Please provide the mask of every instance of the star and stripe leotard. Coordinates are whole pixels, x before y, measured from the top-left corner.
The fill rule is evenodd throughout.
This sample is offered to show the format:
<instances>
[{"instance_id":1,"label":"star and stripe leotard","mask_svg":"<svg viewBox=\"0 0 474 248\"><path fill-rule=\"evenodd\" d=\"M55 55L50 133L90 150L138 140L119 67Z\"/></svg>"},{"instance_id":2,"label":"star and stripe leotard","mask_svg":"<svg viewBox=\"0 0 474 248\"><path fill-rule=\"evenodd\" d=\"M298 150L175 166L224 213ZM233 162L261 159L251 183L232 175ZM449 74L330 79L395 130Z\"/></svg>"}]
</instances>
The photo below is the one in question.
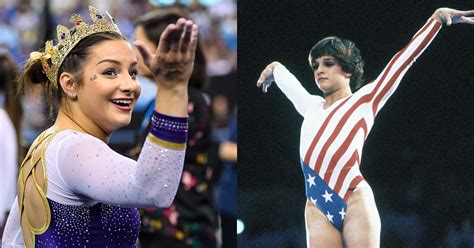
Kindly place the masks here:
<instances>
[{"instance_id":1,"label":"star and stripe leotard","mask_svg":"<svg viewBox=\"0 0 474 248\"><path fill-rule=\"evenodd\" d=\"M372 127L377 114L396 89L404 75L416 59L428 46L441 28L441 24L434 19L430 18L405 47L395 55L377 78L371 83L366 85L352 95L338 100L327 109L322 108L325 101L322 97L309 94L301 85L299 81L282 65L275 66L274 75L276 84L294 105L296 109L304 118L301 128L300 139L300 152L301 164L305 179L306 191L307 198L315 204L338 229L342 231L344 217L347 206L347 201L356 188L370 187L364 179L359 169L363 147L368 134Z\"/></svg>"}]
</instances>

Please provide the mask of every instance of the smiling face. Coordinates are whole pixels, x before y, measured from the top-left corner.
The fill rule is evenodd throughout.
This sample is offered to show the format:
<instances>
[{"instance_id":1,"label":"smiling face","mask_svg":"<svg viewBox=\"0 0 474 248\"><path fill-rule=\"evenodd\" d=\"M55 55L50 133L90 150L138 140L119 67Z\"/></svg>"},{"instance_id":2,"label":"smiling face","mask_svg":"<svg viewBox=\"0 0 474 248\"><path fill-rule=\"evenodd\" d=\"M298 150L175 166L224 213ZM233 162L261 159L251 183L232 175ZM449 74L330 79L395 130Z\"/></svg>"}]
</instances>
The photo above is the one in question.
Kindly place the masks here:
<instances>
[{"instance_id":1,"label":"smiling face","mask_svg":"<svg viewBox=\"0 0 474 248\"><path fill-rule=\"evenodd\" d=\"M349 85L351 74L343 71L341 67L335 58L331 56L326 55L320 57L315 60L313 64L315 81L320 90L326 95L329 95L339 90L349 87Z\"/></svg>"},{"instance_id":2,"label":"smiling face","mask_svg":"<svg viewBox=\"0 0 474 248\"><path fill-rule=\"evenodd\" d=\"M137 72L137 59L131 46L126 40L106 40L92 47L88 57L83 66L82 81L77 89L77 103L79 107L80 114L74 116L80 116L87 119L79 120L93 123L108 134L121 127L128 125L131 120L132 111L141 92L141 88L139 83L136 78Z\"/></svg>"}]
</instances>

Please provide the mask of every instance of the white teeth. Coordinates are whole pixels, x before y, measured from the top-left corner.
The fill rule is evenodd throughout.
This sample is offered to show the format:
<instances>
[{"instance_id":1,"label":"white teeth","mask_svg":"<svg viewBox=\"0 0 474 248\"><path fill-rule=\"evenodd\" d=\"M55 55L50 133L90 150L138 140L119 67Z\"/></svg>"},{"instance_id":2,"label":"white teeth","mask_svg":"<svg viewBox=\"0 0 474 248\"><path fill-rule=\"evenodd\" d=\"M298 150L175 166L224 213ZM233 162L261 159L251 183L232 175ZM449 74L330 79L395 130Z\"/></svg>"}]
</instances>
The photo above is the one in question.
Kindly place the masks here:
<instances>
[{"instance_id":1,"label":"white teeth","mask_svg":"<svg viewBox=\"0 0 474 248\"><path fill-rule=\"evenodd\" d=\"M130 105L132 101L130 100L110 100L114 103L120 105L126 106Z\"/></svg>"}]
</instances>

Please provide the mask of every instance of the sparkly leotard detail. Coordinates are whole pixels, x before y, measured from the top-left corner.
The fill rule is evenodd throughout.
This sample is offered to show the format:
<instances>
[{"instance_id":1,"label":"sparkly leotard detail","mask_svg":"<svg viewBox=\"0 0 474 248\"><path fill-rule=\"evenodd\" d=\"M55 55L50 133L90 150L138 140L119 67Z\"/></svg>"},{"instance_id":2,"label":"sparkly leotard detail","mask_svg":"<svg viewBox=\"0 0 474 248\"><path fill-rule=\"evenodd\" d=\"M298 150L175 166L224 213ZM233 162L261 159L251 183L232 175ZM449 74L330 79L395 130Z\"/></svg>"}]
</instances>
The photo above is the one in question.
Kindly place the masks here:
<instances>
[{"instance_id":1,"label":"sparkly leotard detail","mask_svg":"<svg viewBox=\"0 0 474 248\"><path fill-rule=\"evenodd\" d=\"M50 226L46 232L36 236L36 246L41 247L135 247L140 225L139 213L135 208L122 208L100 203L90 207L73 206L61 204L48 199L51 210L51 221Z\"/></svg>"},{"instance_id":2,"label":"sparkly leotard detail","mask_svg":"<svg viewBox=\"0 0 474 248\"><path fill-rule=\"evenodd\" d=\"M153 116L155 125L144 143L140 157L135 161L116 153L104 142L91 135L72 130L53 131L52 129L45 131L33 144L20 169L18 202L13 205L6 227L2 242L3 248L23 244L24 237L26 247L135 247L140 226L139 214L136 207L168 207L174 199L181 176L185 153L187 134L187 118L166 116L155 112ZM40 227L33 228L28 211L31 205L26 204L31 193L25 190L28 178L33 178L34 192L39 194L43 203L45 220ZM155 123L167 123L160 126ZM29 235L22 235L27 230Z\"/></svg>"}]
</instances>

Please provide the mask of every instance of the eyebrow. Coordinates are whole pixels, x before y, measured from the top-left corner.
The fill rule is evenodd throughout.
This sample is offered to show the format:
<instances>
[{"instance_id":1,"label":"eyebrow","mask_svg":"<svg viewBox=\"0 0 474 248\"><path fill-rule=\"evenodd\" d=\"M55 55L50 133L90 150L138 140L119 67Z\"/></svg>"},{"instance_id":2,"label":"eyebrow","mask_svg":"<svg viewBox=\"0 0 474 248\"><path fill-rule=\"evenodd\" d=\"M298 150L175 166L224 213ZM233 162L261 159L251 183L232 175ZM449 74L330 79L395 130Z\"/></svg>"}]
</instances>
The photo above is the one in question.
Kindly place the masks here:
<instances>
[{"instance_id":1,"label":"eyebrow","mask_svg":"<svg viewBox=\"0 0 474 248\"><path fill-rule=\"evenodd\" d=\"M336 60L336 59L332 57L328 57L322 56L320 57L319 57L315 59L314 60L315 63L317 63L317 60L320 58L322 58L323 61L330 60Z\"/></svg>"},{"instance_id":2,"label":"eyebrow","mask_svg":"<svg viewBox=\"0 0 474 248\"><path fill-rule=\"evenodd\" d=\"M324 56L323 61L330 60L334 60L332 61L337 60L335 58L331 57L325 57Z\"/></svg>"},{"instance_id":3,"label":"eyebrow","mask_svg":"<svg viewBox=\"0 0 474 248\"><path fill-rule=\"evenodd\" d=\"M121 62L117 60L109 59L105 59L100 61L96 64L98 65L102 63L108 62L111 63L118 65L121 65ZM131 63L130 66L130 67L135 66L138 64L138 61L135 61Z\"/></svg>"}]
</instances>

